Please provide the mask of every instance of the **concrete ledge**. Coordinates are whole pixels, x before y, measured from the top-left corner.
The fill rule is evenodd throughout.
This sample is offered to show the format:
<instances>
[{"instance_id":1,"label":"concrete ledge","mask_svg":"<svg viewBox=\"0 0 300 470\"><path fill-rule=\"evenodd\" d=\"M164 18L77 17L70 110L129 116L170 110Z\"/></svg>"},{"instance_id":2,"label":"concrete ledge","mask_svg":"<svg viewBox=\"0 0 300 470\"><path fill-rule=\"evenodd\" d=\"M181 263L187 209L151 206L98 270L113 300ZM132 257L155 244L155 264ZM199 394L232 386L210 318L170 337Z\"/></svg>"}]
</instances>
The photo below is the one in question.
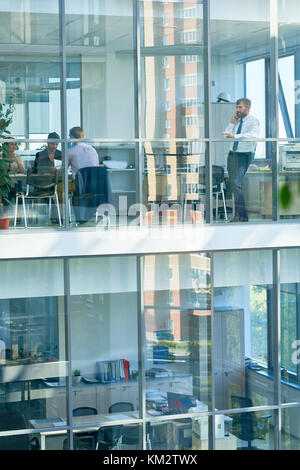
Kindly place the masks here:
<instances>
[{"instance_id":1,"label":"concrete ledge","mask_svg":"<svg viewBox=\"0 0 300 470\"><path fill-rule=\"evenodd\" d=\"M134 227L124 227L108 230L87 228L67 230L37 230L33 229L0 231L0 259L16 259L90 256L148 254L161 253L186 252L218 251L243 249L283 248L300 246L300 223L271 223L253 224L249 223L202 226L194 225L144 228Z\"/></svg>"}]
</instances>

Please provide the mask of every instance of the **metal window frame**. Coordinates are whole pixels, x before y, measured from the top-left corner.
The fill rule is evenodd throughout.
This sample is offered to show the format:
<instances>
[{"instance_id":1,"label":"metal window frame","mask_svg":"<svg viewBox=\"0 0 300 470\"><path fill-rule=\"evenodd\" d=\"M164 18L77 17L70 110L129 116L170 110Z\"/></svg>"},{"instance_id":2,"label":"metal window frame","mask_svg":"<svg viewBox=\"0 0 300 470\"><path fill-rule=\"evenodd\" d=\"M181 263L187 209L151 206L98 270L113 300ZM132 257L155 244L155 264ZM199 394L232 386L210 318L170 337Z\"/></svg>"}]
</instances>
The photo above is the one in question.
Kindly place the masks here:
<instances>
[{"instance_id":1,"label":"metal window frame","mask_svg":"<svg viewBox=\"0 0 300 470\"><path fill-rule=\"evenodd\" d=\"M275 448L281 448L281 415L283 410L299 405L299 403L281 403L280 339L280 249L271 248L273 259L273 302L274 320L273 324L274 344L273 343L276 404L268 406L229 410L215 410L215 394L214 367L215 341L212 341L212 361L211 365L212 383L212 396L211 411L200 415L211 417L209 440L210 448L215 449L215 433L214 424L215 416L221 414L268 410L278 412L278 422L275 428ZM270 99L270 139L263 139L274 146L274 152L273 191L273 220L279 221L277 193L278 183L278 101L279 92L278 71L278 39L277 0L270 0L270 34L271 46L268 79L270 83L271 94ZM207 214L206 218L208 223L212 223L212 191L211 143L217 139L212 139L211 128L211 59L210 24L210 0L203 0L204 60L205 122L205 139L191 139L206 142L207 147L205 161L208 169L207 176ZM134 53L134 68L136 105L135 112L135 139L88 139L88 141L119 142L132 142L138 145L137 158L139 162L139 186L141 182L143 146L144 142L152 140L142 138L141 99L141 57L139 0L133 0ZM64 207L65 228L69 227L67 212L68 192L68 172L67 151L68 145L66 80L67 76L66 33L65 27L66 23L65 0L59 0L61 66L61 95L62 143L65 155L64 170ZM143 277L144 255L138 255L136 259L138 299L138 345L139 363L142 372L145 368L145 333L144 314ZM69 379L71 378L72 365L70 324L71 320L70 303L70 263L71 257L62 258L64 263L64 292L65 296L66 340ZM140 417L134 422L143 424L142 440L144 449L146 445L145 426L150 420L146 418L145 407L145 380L142 373L139 383L140 409ZM72 426L72 381L69 380L67 401L68 407L68 426L63 428L70 431L70 445L73 449ZM1 432L0 436L36 433L36 430ZM214 339L213 313L214 307L213 290L212 286L211 293L212 320L211 325L211 338ZM151 422L178 419L178 415L165 417L151 418ZM214 252L211 251L211 284L213 287L214 260ZM31 139L17 139L15 141L35 142ZM192 141L183 138L174 140L181 141ZM139 198L142 197L141 187L139 187ZM124 424L133 422L128 419ZM198 416L193 414L187 417L193 417ZM165 141L162 139L154 139L158 141ZM40 138L38 142L44 141Z\"/></svg>"}]
</instances>

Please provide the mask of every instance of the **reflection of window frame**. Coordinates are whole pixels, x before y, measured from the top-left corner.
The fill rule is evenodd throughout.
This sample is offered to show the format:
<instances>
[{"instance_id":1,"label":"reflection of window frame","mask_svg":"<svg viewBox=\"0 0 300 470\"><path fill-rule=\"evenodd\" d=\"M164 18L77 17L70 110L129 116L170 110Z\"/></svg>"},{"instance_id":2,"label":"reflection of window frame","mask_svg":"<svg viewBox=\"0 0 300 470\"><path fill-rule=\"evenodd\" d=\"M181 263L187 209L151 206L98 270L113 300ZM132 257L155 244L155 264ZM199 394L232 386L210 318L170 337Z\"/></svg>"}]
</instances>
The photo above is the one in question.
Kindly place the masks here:
<instances>
[{"instance_id":1,"label":"reflection of window frame","mask_svg":"<svg viewBox=\"0 0 300 470\"><path fill-rule=\"evenodd\" d=\"M7 327L2 326L1 329L4 336L5 331L9 343L5 343L7 347L5 348L12 354L10 359L14 364L18 364L19 360L29 360L33 364L59 360L59 336L58 313L58 297L30 297L28 298L8 299L9 308L6 317L10 319ZM23 346L23 355L20 355L21 343ZM47 344L51 338L54 343ZM43 347L43 351L37 349L41 346ZM18 330L14 331L15 323ZM20 307L25 311L19 312ZM0 339L5 339L5 336Z\"/></svg>"},{"instance_id":2,"label":"reflection of window frame","mask_svg":"<svg viewBox=\"0 0 300 470\"><path fill-rule=\"evenodd\" d=\"M197 86L198 84L198 74L185 74L183 77L183 85L187 87L188 86Z\"/></svg>"},{"instance_id":3,"label":"reflection of window frame","mask_svg":"<svg viewBox=\"0 0 300 470\"><path fill-rule=\"evenodd\" d=\"M290 283L286 285L281 285L280 292L281 296L285 294L291 295L295 297L295 316L296 324L295 339L300 339L300 283ZM294 382L300 383L300 365L295 363L295 370L290 370L282 360L281 365L286 375L284 378L289 381ZM281 337L283 337L283 330L289 329L290 324L286 327L281 321ZM292 349L292 345L290 345L290 356L295 351ZM281 318L283 314L281 302L280 301L281 311ZM294 287L294 292L289 288ZM283 354L280 355L283 357Z\"/></svg>"},{"instance_id":4,"label":"reflection of window frame","mask_svg":"<svg viewBox=\"0 0 300 470\"><path fill-rule=\"evenodd\" d=\"M194 116L184 116L183 119L182 123L183 127L195 126L198 127L200 126L200 117L196 115L192 115Z\"/></svg>"},{"instance_id":5,"label":"reflection of window frame","mask_svg":"<svg viewBox=\"0 0 300 470\"><path fill-rule=\"evenodd\" d=\"M196 16L196 6L192 6L194 7L188 7L183 9L183 13L182 14L183 18L187 19L188 18L195 18Z\"/></svg>"},{"instance_id":6,"label":"reflection of window frame","mask_svg":"<svg viewBox=\"0 0 300 470\"><path fill-rule=\"evenodd\" d=\"M273 336L273 317L272 313L273 309L273 301L272 286L267 285L266 287L266 300L267 306L266 325L265 329L267 337L267 346L268 364L256 360L258 359L251 355L251 359L257 361L262 367L266 367L270 371L274 370L274 364L273 349L274 345ZM295 310L296 320L296 327L295 338L300 338L300 283L289 283L290 287L294 284L296 288L294 293L285 289L284 285L281 285L280 290L280 297L285 292L296 297L296 306ZM283 361L283 355L281 350L281 365L283 372L282 379L294 383L300 384L300 363L295 366L296 371L289 369ZM283 328L288 329L289 325L285 328L281 321L281 337L283 337ZM295 351L290 347L290 355ZM281 343L281 346L289 346ZM283 314L281 309L281 318ZM250 333L252 339L252 330ZM251 317L250 313L250 320L252 323ZM282 309L282 304L280 302L281 307Z\"/></svg>"},{"instance_id":7,"label":"reflection of window frame","mask_svg":"<svg viewBox=\"0 0 300 470\"><path fill-rule=\"evenodd\" d=\"M168 78L164 78L163 81L163 90L166 91L170 90L170 79Z\"/></svg>"},{"instance_id":8,"label":"reflection of window frame","mask_svg":"<svg viewBox=\"0 0 300 470\"><path fill-rule=\"evenodd\" d=\"M174 292L170 290L168 291L168 295L167 304L170 305L174 305Z\"/></svg>"},{"instance_id":9,"label":"reflection of window frame","mask_svg":"<svg viewBox=\"0 0 300 470\"><path fill-rule=\"evenodd\" d=\"M199 62L200 58L199 59L199 55L195 55L196 54L192 55L187 55L181 56L181 63L192 63Z\"/></svg>"},{"instance_id":10,"label":"reflection of window frame","mask_svg":"<svg viewBox=\"0 0 300 470\"><path fill-rule=\"evenodd\" d=\"M163 57L162 64L163 68L165 69L170 67L169 57L168 56L164 56L166 57Z\"/></svg>"},{"instance_id":11,"label":"reflection of window frame","mask_svg":"<svg viewBox=\"0 0 300 470\"><path fill-rule=\"evenodd\" d=\"M295 135L296 133L296 122L292 123L287 104L283 85L282 84L280 74L278 69L278 78L279 86L278 93L279 107L278 109L283 122L286 134L286 138L294 138L293 126L295 129ZM257 61L264 60L265 78L265 84L264 89L266 98L265 103L265 129L266 138L271 137L271 119L269 105L268 87L270 71L270 57L265 57L261 59L250 59L245 61L245 68L249 64ZM271 152L271 142L265 142L265 146L266 150L265 152L266 158ZM278 62L279 61L288 57L293 57L295 62L295 54L286 54L278 58ZM247 94L247 75L245 69L245 97Z\"/></svg>"},{"instance_id":12,"label":"reflection of window frame","mask_svg":"<svg viewBox=\"0 0 300 470\"><path fill-rule=\"evenodd\" d=\"M162 22L163 26L167 26L168 24L168 22L169 18L167 13L164 13L162 17Z\"/></svg>"},{"instance_id":13,"label":"reflection of window frame","mask_svg":"<svg viewBox=\"0 0 300 470\"><path fill-rule=\"evenodd\" d=\"M189 31L185 31L181 32L181 38L182 38L181 42L186 43L192 43L197 42L197 30L191 30Z\"/></svg>"}]
</instances>

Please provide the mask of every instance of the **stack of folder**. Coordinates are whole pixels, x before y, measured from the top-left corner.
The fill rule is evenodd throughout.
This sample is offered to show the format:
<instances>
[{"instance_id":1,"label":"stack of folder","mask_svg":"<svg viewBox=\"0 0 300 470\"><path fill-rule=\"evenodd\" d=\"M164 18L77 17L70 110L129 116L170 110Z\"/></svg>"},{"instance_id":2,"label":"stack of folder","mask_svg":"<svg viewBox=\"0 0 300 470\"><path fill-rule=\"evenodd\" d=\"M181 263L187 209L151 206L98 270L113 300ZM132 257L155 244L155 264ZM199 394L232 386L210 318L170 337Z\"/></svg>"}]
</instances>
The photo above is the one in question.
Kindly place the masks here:
<instances>
[{"instance_id":1,"label":"stack of folder","mask_svg":"<svg viewBox=\"0 0 300 470\"><path fill-rule=\"evenodd\" d=\"M96 361L97 373L97 378L100 382L105 383L110 383L123 380L128 381L130 377L130 364L128 360L122 359L107 361Z\"/></svg>"}]
</instances>

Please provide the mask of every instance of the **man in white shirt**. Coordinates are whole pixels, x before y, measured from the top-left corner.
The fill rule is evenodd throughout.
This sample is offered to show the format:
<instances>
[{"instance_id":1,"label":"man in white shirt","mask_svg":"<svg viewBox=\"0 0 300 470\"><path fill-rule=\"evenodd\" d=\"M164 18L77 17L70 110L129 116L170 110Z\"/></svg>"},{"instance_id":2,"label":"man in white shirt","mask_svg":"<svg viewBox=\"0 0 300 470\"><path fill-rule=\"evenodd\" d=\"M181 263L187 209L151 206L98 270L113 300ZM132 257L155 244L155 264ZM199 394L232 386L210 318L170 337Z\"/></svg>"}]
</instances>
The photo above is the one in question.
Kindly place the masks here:
<instances>
[{"instance_id":1,"label":"man in white shirt","mask_svg":"<svg viewBox=\"0 0 300 470\"><path fill-rule=\"evenodd\" d=\"M75 181L77 171L82 168L99 166L99 159L98 155L96 151L92 146L87 144L83 142L78 142L73 144L71 148L68 151L68 160L71 165L72 169L72 176ZM80 139L84 138L84 132L82 128L78 127L73 127L70 131L70 138Z\"/></svg>"},{"instance_id":2,"label":"man in white shirt","mask_svg":"<svg viewBox=\"0 0 300 470\"><path fill-rule=\"evenodd\" d=\"M242 190L242 183L256 148L256 141L247 141L244 139L256 139L259 137L260 127L259 120L250 114L251 102L248 98L242 98L236 101L236 111L233 115L229 124L223 133L228 139L235 139L228 154L227 166L231 191L234 196L235 212L235 218L231 221L237 221L241 222L248 221L248 216L244 196Z\"/></svg>"}]
</instances>

